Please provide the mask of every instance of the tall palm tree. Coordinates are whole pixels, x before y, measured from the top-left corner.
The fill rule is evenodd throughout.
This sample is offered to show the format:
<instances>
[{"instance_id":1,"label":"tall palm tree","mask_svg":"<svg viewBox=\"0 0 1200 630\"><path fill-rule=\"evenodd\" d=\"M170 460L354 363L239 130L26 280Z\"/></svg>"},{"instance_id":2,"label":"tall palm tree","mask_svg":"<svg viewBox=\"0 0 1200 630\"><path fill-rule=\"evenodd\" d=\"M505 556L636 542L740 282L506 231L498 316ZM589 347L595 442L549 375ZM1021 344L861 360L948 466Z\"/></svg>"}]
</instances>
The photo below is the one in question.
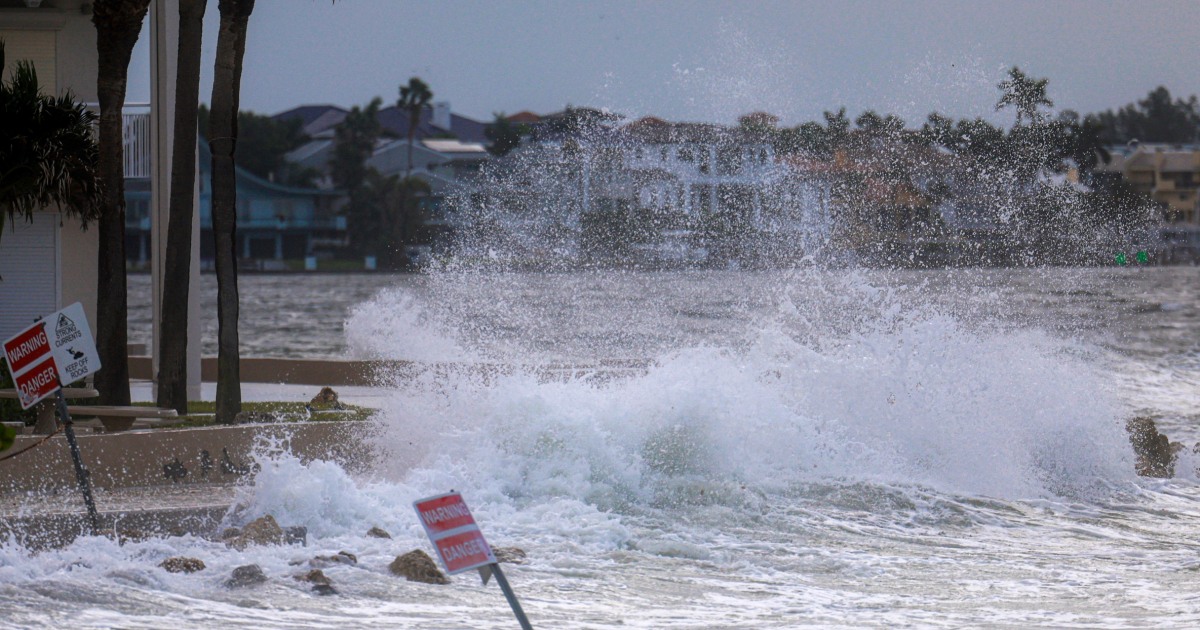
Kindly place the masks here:
<instances>
[{"instance_id":1,"label":"tall palm tree","mask_svg":"<svg viewBox=\"0 0 1200 630\"><path fill-rule=\"evenodd\" d=\"M174 408L180 414L187 414L187 351L188 305L190 285L194 189L196 172L197 117L203 23L207 0L179 0L179 32L177 78L175 88L174 137L171 174L170 207L160 323L159 368L157 378L157 406Z\"/></svg>"},{"instance_id":2,"label":"tall palm tree","mask_svg":"<svg viewBox=\"0 0 1200 630\"><path fill-rule=\"evenodd\" d=\"M1010 106L1016 107L1016 125L1020 126L1025 118L1031 123L1041 122L1040 106L1053 107L1053 103L1046 95L1048 79L1044 78L1038 79L1031 78L1014 65L1009 71L1009 78L1001 82L998 87L1003 94L995 106L996 112Z\"/></svg>"},{"instance_id":3,"label":"tall palm tree","mask_svg":"<svg viewBox=\"0 0 1200 630\"><path fill-rule=\"evenodd\" d=\"M232 424L241 408L239 339L237 329L239 311L236 260L236 204L235 157L241 74L249 18L254 7L254 0L219 0L220 25L218 35L210 116L209 143L212 155L212 213L218 293L218 376L216 398L216 419L218 423Z\"/></svg>"},{"instance_id":4,"label":"tall palm tree","mask_svg":"<svg viewBox=\"0 0 1200 630\"><path fill-rule=\"evenodd\" d=\"M427 84L417 77L411 77L407 85L399 87L400 97L398 103L398 107L408 112L409 116L409 121L407 137L408 141L408 156L406 172L406 180L411 176L413 165L413 146L416 132L423 110L428 107L433 95Z\"/></svg>"},{"instance_id":5,"label":"tall palm tree","mask_svg":"<svg viewBox=\"0 0 1200 630\"><path fill-rule=\"evenodd\" d=\"M99 151L92 130L97 117L68 93L58 97L42 95L34 66L21 60L17 65L11 81L0 81L0 155L6 156L0 168L0 238L6 224L19 217L32 221L34 211L52 205L58 205L63 212L86 223L98 218L102 200L98 169ZM4 41L0 40L0 69L5 65Z\"/></svg>"},{"instance_id":6,"label":"tall palm tree","mask_svg":"<svg viewBox=\"0 0 1200 630\"><path fill-rule=\"evenodd\" d=\"M125 100L129 62L151 0L96 0L92 7L92 19L97 31L98 70L97 87L99 106L99 171L104 187L102 212L99 222L99 241L97 297L97 350L105 369L96 373L94 383L103 404L128 405L130 400L127 346L127 292L124 245L125 211L122 130L122 108Z\"/></svg>"}]
</instances>

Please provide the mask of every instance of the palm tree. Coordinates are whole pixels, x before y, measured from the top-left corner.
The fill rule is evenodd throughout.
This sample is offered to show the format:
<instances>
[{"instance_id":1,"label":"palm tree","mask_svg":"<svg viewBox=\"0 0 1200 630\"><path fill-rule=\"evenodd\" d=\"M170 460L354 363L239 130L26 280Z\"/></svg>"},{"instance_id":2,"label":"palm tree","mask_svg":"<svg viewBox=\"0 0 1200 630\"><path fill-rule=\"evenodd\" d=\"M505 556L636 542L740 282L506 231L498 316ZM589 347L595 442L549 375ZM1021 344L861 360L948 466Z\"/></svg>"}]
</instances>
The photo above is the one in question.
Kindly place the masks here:
<instances>
[{"instance_id":1,"label":"palm tree","mask_svg":"<svg viewBox=\"0 0 1200 630\"><path fill-rule=\"evenodd\" d=\"M1023 120L1027 119L1030 123L1040 122L1041 118L1039 107L1053 107L1053 103L1046 95L1046 90L1048 79L1032 79L1015 66L1009 70L1009 78L1001 82L998 87L1002 92L1002 96L995 106L996 112L1010 106L1016 107L1016 125L1020 126Z\"/></svg>"},{"instance_id":2,"label":"palm tree","mask_svg":"<svg viewBox=\"0 0 1200 630\"><path fill-rule=\"evenodd\" d=\"M122 110L125 99L129 62L151 0L96 0L92 7L92 19L97 31L98 70L97 87L99 106L99 172L103 185L103 201L99 223L99 241L97 297L97 350L105 369L96 373L94 383L103 404L128 405L130 400L127 346L127 293L124 244L125 212L122 132Z\"/></svg>"},{"instance_id":3,"label":"palm tree","mask_svg":"<svg viewBox=\"0 0 1200 630\"><path fill-rule=\"evenodd\" d=\"M375 170L365 164L371 156L382 130L377 115L383 100L376 96L365 108L354 106L335 130L333 156L330 163L333 184L347 195L347 203L341 211L346 215L351 246L358 254L375 254L374 248L381 238L380 224L376 217L379 210L369 199L367 181Z\"/></svg>"},{"instance_id":4,"label":"palm tree","mask_svg":"<svg viewBox=\"0 0 1200 630\"><path fill-rule=\"evenodd\" d=\"M171 174L170 204L163 290L160 316L161 330L166 332L160 336L157 393L157 406L174 408L181 415L187 414L187 351L188 305L190 284L194 190L196 171L197 117L203 21L207 0L179 0L179 29L178 64L175 99L174 137Z\"/></svg>"},{"instance_id":5,"label":"palm tree","mask_svg":"<svg viewBox=\"0 0 1200 630\"><path fill-rule=\"evenodd\" d=\"M42 95L35 70L29 62L20 61L9 82L0 81L0 155L6 156L0 168L0 237L6 224L19 217L31 222L35 210L56 204L67 214L86 222L98 219L102 200L102 189L98 171L99 151L93 133L96 116L82 105L75 102L69 93L57 97ZM0 69L5 65L4 43L0 39Z\"/></svg>"},{"instance_id":6,"label":"palm tree","mask_svg":"<svg viewBox=\"0 0 1200 630\"><path fill-rule=\"evenodd\" d=\"M216 398L216 422L228 424L234 423L241 406L239 341L237 328L239 311L237 286L235 156L241 73L249 18L254 6L254 0L219 0L220 23L217 44L210 116L209 143L212 155L212 215L218 288L218 376Z\"/></svg>"},{"instance_id":7,"label":"palm tree","mask_svg":"<svg viewBox=\"0 0 1200 630\"><path fill-rule=\"evenodd\" d=\"M413 145L417 128L420 122L421 114L424 109L428 107L433 95L427 84L417 77L411 77L407 85L399 87L400 98L398 102L398 107L408 112L409 116L409 121L407 137L408 141L408 156L406 174L406 179L410 178L413 165Z\"/></svg>"}]
</instances>

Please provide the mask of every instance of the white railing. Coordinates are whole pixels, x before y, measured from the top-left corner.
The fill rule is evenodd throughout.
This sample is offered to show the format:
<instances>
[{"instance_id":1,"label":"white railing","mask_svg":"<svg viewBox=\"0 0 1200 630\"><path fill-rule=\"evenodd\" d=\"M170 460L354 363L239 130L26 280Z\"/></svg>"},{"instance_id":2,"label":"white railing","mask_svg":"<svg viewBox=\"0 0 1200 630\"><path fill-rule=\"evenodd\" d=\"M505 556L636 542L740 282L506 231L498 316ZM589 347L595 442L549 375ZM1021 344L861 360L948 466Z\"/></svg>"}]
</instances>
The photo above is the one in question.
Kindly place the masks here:
<instances>
[{"instance_id":1,"label":"white railing","mask_svg":"<svg viewBox=\"0 0 1200 630\"><path fill-rule=\"evenodd\" d=\"M126 103L122 111L123 170L125 178L150 178L152 152L151 150L150 103ZM98 115L100 105L94 103L84 103L87 108Z\"/></svg>"},{"instance_id":2,"label":"white railing","mask_svg":"<svg viewBox=\"0 0 1200 630\"><path fill-rule=\"evenodd\" d=\"M122 122L123 156L124 174L126 178L150 178L151 172L152 146L151 142L150 113L148 104L126 104L123 110Z\"/></svg>"}]
</instances>

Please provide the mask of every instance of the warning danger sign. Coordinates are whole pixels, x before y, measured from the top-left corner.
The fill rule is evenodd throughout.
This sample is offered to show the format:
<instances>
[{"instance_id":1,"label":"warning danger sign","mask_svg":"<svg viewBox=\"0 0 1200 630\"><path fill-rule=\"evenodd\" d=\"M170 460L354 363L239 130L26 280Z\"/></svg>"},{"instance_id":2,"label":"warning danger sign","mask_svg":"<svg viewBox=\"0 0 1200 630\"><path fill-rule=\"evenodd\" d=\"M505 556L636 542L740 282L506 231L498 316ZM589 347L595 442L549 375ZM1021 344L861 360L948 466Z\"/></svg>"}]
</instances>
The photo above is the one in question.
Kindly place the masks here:
<instances>
[{"instance_id":1,"label":"warning danger sign","mask_svg":"<svg viewBox=\"0 0 1200 630\"><path fill-rule=\"evenodd\" d=\"M101 366L97 350L81 304L75 303L46 317L4 342L5 356L23 408L27 408L56 391L63 385L77 381L99 370Z\"/></svg>"}]
</instances>

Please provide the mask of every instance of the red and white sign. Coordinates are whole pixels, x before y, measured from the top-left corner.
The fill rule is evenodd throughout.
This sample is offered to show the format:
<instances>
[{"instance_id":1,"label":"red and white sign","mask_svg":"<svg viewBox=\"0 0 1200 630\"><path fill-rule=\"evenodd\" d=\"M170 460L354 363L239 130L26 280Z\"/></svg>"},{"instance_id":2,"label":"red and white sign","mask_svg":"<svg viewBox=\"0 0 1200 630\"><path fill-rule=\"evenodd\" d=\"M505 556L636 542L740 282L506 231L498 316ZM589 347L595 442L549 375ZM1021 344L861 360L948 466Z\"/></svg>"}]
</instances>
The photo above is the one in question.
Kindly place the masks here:
<instances>
[{"instance_id":1,"label":"red and white sign","mask_svg":"<svg viewBox=\"0 0 1200 630\"><path fill-rule=\"evenodd\" d=\"M18 390L20 403L25 410L57 390L61 385L74 382L99 370L101 366L90 329L81 305L76 303L46 317L7 340L3 345L10 372Z\"/></svg>"},{"instance_id":2,"label":"red and white sign","mask_svg":"<svg viewBox=\"0 0 1200 630\"><path fill-rule=\"evenodd\" d=\"M496 563L495 557L460 494L454 492L415 501L414 506L429 538L434 545L448 573L453 574Z\"/></svg>"},{"instance_id":3,"label":"red and white sign","mask_svg":"<svg viewBox=\"0 0 1200 630\"><path fill-rule=\"evenodd\" d=\"M27 409L42 399L58 390L60 386L57 370L52 356L47 356L42 362L38 363L31 368L14 377L14 380L23 409Z\"/></svg>"},{"instance_id":4,"label":"red and white sign","mask_svg":"<svg viewBox=\"0 0 1200 630\"><path fill-rule=\"evenodd\" d=\"M8 366L11 373L15 374L23 371L39 359L51 352L50 340L45 331L45 322L38 322L4 343L4 349Z\"/></svg>"}]
</instances>

